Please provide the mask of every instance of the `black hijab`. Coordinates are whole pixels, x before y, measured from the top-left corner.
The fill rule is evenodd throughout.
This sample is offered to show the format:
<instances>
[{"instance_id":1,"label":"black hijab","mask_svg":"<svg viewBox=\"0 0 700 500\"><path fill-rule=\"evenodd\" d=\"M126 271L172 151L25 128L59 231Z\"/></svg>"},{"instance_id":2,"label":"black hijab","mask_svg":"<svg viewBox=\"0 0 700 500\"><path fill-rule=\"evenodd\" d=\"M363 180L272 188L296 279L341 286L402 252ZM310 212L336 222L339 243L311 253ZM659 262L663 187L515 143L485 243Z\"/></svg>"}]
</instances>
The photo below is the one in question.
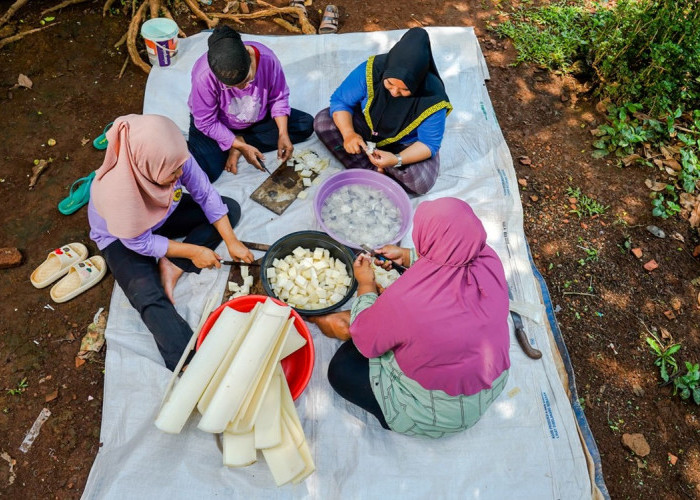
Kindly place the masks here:
<instances>
[{"instance_id":1,"label":"black hijab","mask_svg":"<svg viewBox=\"0 0 700 500\"><path fill-rule=\"evenodd\" d=\"M374 95L369 108L369 116L371 120L371 127L375 133L373 143L395 138L425 112L436 105L443 104L426 115L423 119L439 109L446 107L450 110L448 97L433 58L428 34L423 28L411 28L388 53L375 56L372 65L372 84ZM404 82L412 94L407 97L393 97L385 87L383 81L388 78L398 79Z\"/></svg>"},{"instance_id":2,"label":"black hijab","mask_svg":"<svg viewBox=\"0 0 700 500\"><path fill-rule=\"evenodd\" d=\"M240 34L228 26L222 25L215 28L208 40L208 52L207 59L210 67L217 79L226 85L232 86L241 82L247 77L250 67L251 61L250 56L242 41Z\"/></svg>"}]
</instances>

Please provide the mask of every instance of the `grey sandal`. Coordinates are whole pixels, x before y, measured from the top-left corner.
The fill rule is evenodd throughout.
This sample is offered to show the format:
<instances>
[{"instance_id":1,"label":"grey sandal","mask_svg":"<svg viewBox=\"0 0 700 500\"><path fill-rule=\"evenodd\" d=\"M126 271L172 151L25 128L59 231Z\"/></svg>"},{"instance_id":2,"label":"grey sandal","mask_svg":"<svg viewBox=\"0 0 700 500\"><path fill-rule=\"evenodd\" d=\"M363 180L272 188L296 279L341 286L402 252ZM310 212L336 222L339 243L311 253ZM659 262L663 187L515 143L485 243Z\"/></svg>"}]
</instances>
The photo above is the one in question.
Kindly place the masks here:
<instances>
[{"instance_id":1,"label":"grey sandal","mask_svg":"<svg viewBox=\"0 0 700 500\"><path fill-rule=\"evenodd\" d=\"M329 34L338 32L339 18L339 9L333 4L326 6L318 31L319 34Z\"/></svg>"}]
</instances>

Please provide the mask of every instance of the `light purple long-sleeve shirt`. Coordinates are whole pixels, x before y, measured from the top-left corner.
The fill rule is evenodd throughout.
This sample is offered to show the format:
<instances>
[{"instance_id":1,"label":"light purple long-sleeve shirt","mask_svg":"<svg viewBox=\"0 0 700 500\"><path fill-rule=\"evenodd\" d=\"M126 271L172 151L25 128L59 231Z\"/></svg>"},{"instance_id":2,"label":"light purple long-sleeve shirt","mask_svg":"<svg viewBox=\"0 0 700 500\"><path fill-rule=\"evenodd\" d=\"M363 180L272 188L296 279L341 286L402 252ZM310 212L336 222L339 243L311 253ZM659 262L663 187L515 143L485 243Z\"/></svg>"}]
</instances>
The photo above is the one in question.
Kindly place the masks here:
<instances>
[{"instance_id":1,"label":"light purple long-sleeve shirt","mask_svg":"<svg viewBox=\"0 0 700 500\"><path fill-rule=\"evenodd\" d=\"M272 118L289 115L291 110L289 103L289 90L280 62L270 49L258 42L244 42L259 51L260 57L255 76L245 90L226 86L216 78L209 66L206 53L197 60L193 67L191 77L192 86L188 103L196 128L217 142L223 152L230 149L235 137L233 130L244 129L263 119L269 113Z\"/></svg>"},{"instance_id":2,"label":"light purple long-sleeve shirt","mask_svg":"<svg viewBox=\"0 0 700 500\"><path fill-rule=\"evenodd\" d=\"M183 166L183 174L175 183L173 194L173 201L166 215L155 225L138 236L133 238L118 238L109 232L105 219L100 216L95 207L91 196L88 208L88 218L91 229L90 236L100 250L105 248L118 239L129 249L139 254L159 258L165 256L168 248L169 240L165 236L154 234L154 231L161 227L179 204L183 193L182 187L184 186L192 197L201 207L209 223L215 222L228 213L227 207L194 158L190 157Z\"/></svg>"}]
</instances>

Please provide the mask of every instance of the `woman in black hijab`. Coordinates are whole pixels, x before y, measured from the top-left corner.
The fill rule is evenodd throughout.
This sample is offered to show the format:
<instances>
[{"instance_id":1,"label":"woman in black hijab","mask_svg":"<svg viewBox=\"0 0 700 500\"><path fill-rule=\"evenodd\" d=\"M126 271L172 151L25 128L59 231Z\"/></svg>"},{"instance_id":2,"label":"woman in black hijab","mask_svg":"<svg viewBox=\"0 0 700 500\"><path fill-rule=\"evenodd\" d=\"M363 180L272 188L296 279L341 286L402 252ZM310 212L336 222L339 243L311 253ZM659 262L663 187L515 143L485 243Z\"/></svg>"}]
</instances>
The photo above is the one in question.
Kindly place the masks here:
<instances>
[{"instance_id":1,"label":"woman in black hijab","mask_svg":"<svg viewBox=\"0 0 700 500\"><path fill-rule=\"evenodd\" d=\"M330 107L321 111L315 118L314 128L320 139L347 168L366 168L390 175L410 193L425 194L432 188L439 172L439 150L444 133L446 116L452 108L434 61L427 32L421 28L411 28L388 53L371 57L351 72L331 96Z\"/></svg>"}]
</instances>

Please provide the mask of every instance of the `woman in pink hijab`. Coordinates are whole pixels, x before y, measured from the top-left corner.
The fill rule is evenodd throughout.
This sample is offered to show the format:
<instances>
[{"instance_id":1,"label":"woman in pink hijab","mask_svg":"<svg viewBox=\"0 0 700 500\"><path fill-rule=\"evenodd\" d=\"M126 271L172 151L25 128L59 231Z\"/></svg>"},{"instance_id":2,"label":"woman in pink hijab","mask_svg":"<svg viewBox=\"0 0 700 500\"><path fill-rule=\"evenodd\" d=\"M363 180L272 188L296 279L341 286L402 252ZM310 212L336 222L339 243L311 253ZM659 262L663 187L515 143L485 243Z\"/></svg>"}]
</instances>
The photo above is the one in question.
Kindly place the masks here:
<instances>
[{"instance_id":1,"label":"woman in pink hijab","mask_svg":"<svg viewBox=\"0 0 700 500\"><path fill-rule=\"evenodd\" d=\"M453 197L420 203L415 213L413 235L415 251L390 245L377 252L410 268L379 296L369 257L360 254L353 267L358 283L358 296L351 311L318 318L317 322L326 335L348 341L341 346L330 362L328 375L331 385L342 397L372 413L383 427L405 434L438 437L465 429L475 424L505 386L508 376L509 361L508 292L503 267L496 253L486 243L486 233L480 221L467 203Z\"/></svg>"},{"instance_id":2,"label":"woman in pink hijab","mask_svg":"<svg viewBox=\"0 0 700 500\"><path fill-rule=\"evenodd\" d=\"M232 258L248 262L253 262L253 255L237 238L232 228L240 219L240 206L233 200L219 195L189 152L184 138L174 121L159 115L132 115L117 118L107 134L108 146L103 164L97 171L91 189L88 216L91 228L90 237L97 244L116 280L153 335L167 367L174 370L193 332L189 325L174 309L173 292L176 282L184 272L199 273L201 268L220 267L221 256L213 251L223 239ZM173 239L183 237L182 243Z\"/></svg>"}]
</instances>

